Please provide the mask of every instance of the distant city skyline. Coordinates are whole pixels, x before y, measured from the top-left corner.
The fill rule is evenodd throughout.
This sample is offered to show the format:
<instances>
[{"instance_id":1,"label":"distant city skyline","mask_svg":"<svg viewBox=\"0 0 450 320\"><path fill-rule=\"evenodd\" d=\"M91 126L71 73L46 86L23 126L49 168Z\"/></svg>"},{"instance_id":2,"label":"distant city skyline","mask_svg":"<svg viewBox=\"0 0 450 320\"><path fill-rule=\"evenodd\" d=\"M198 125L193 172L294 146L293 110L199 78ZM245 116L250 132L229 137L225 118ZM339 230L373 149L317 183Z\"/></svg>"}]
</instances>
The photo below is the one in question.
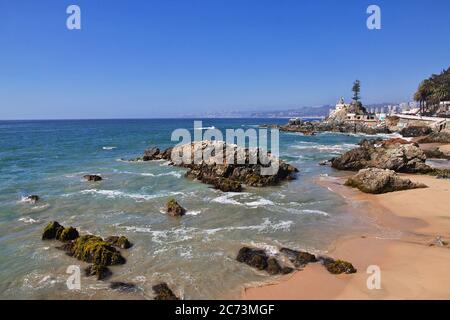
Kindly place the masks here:
<instances>
[{"instance_id":1,"label":"distant city skyline","mask_svg":"<svg viewBox=\"0 0 450 320\"><path fill-rule=\"evenodd\" d=\"M62 1L0 0L0 120L27 119L156 118L235 111L246 112L287 110L307 106L334 105L342 95L349 102L353 80L360 79L362 100L365 104L409 102L421 80L450 66L449 22L450 0L385 1L345 0L299 1L289 0L277 2L267 0L229 1L114 1L86 0ZM66 27L67 7L74 4L81 8L81 30L70 30ZM381 8L381 30L368 30L366 23L368 6L374 4Z\"/></svg>"}]
</instances>

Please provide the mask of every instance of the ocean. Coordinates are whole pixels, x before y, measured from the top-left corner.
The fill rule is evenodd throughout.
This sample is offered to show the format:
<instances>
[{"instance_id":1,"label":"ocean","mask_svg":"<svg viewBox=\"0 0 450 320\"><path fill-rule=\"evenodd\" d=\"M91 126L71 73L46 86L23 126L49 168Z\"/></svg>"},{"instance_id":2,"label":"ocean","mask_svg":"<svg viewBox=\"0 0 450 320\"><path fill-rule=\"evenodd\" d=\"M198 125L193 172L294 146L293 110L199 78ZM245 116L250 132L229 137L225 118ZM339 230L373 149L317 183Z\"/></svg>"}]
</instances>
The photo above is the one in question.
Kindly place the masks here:
<instances>
[{"instance_id":1,"label":"ocean","mask_svg":"<svg viewBox=\"0 0 450 320\"><path fill-rule=\"evenodd\" d=\"M165 281L179 295L187 299L215 299L227 297L238 297L243 286L270 281L276 278L237 262L235 258L238 251L244 245L264 248L274 254L283 246L323 254L334 240L349 233L366 228L366 221L357 212L358 208L347 200L313 181L320 176L340 174L329 167L317 165L321 161L336 156L356 146L365 135L321 133L312 137L294 133L280 133L280 154L282 159L297 167L300 171L296 180L268 188L247 188L241 193L225 193L184 177L185 169L169 166L165 161L147 162L132 162L125 160L140 156L147 147L156 146L163 149L174 144L170 139L172 131L177 128L193 129L193 119L153 119L141 120L0 121L0 299L65 299L152 298L152 285ZM57 242L41 240L42 229L53 219L66 226L75 226L82 234L111 235L126 235L135 245L130 249L121 251L127 260L125 265L111 267L113 275L109 280L101 281L81 276L81 290L69 290L66 285L68 265L77 265L83 268L88 265L66 255L56 248ZM285 124L286 119L203 119L203 127L214 127L221 130L232 128L249 129L265 123ZM179 219L167 216L163 211L166 201L173 196L187 210L187 215ZM132 282L140 289L133 294L116 292L109 288L110 281ZM82 176L86 174L99 174L105 179L99 183L84 182ZM36 193L42 199L35 204L25 203L23 197Z\"/></svg>"}]
</instances>

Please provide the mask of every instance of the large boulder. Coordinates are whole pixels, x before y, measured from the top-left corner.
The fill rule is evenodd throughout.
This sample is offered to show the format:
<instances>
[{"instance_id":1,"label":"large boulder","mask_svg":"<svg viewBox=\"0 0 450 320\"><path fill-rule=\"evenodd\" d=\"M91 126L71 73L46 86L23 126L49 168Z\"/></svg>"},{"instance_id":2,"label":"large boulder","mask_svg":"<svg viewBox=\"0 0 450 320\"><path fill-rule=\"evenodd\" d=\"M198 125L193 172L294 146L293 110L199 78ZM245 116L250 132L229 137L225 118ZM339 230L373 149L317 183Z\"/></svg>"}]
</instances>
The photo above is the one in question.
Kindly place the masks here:
<instances>
[{"instance_id":1,"label":"large boulder","mask_svg":"<svg viewBox=\"0 0 450 320\"><path fill-rule=\"evenodd\" d=\"M71 241L77 239L79 236L78 230L72 227L67 227L67 228L61 225L56 221L52 221L45 227L42 236L42 240L50 240L55 239L64 242Z\"/></svg>"},{"instance_id":2,"label":"large boulder","mask_svg":"<svg viewBox=\"0 0 450 320\"><path fill-rule=\"evenodd\" d=\"M260 249L255 249L247 247L244 247L239 250L236 260L242 263L246 263L246 264L259 270L264 270L267 268L268 264L267 260L269 258L265 251Z\"/></svg>"},{"instance_id":3,"label":"large boulder","mask_svg":"<svg viewBox=\"0 0 450 320\"><path fill-rule=\"evenodd\" d=\"M357 269L349 262L340 259L336 260L333 259L328 257L322 257L320 260L327 270L329 272L336 275L344 273L345 274L352 274L357 272Z\"/></svg>"},{"instance_id":4,"label":"large boulder","mask_svg":"<svg viewBox=\"0 0 450 320\"><path fill-rule=\"evenodd\" d=\"M429 134L432 133L432 129L428 126L410 126L403 128L399 133L404 137L415 137L424 136Z\"/></svg>"},{"instance_id":5,"label":"large boulder","mask_svg":"<svg viewBox=\"0 0 450 320\"><path fill-rule=\"evenodd\" d=\"M424 184L412 182L411 180L400 177L398 174L391 170L372 168L360 170L357 174L347 179L345 185L356 188L366 193L377 194L412 189L427 187Z\"/></svg>"},{"instance_id":6,"label":"large boulder","mask_svg":"<svg viewBox=\"0 0 450 320\"><path fill-rule=\"evenodd\" d=\"M353 149L345 153L342 156L331 159L332 167L339 170L357 171L366 168L376 168L393 170L397 172L412 173L427 173L432 169L425 164L426 156L424 152L414 144L405 144L401 142L393 143L380 143L376 140L363 140L358 148Z\"/></svg>"}]
</instances>

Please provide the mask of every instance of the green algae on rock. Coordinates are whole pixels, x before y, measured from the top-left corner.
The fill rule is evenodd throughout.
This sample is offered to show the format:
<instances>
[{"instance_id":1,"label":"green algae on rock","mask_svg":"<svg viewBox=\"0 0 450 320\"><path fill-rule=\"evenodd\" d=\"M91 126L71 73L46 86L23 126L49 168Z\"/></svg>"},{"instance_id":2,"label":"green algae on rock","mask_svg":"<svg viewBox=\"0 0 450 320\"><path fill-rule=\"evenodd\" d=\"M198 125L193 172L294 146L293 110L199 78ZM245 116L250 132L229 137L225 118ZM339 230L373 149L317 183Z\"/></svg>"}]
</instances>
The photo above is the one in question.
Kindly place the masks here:
<instances>
[{"instance_id":1,"label":"green algae on rock","mask_svg":"<svg viewBox=\"0 0 450 320\"><path fill-rule=\"evenodd\" d=\"M182 206L178 204L178 203L175 199L171 198L167 203L166 208L168 214L175 217L179 217L184 215L186 211Z\"/></svg>"},{"instance_id":2,"label":"green algae on rock","mask_svg":"<svg viewBox=\"0 0 450 320\"><path fill-rule=\"evenodd\" d=\"M73 246L69 254L82 261L106 266L124 264L126 261L124 257L112 246L108 242L104 241L101 237L90 235L85 235L78 238L74 241Z\"/></svg>"},{"instance_id":3,"label":"green algae on rock","mask_svg":"<svg viewBox=\"0 0 450 320\"><path fill-rule=\"evenodd\" d=\"M116 247L123 249L127 249L132 247L133 244L129 241L127 237L123 236L110 236L105 239L105 241Z\"/></svg>"},{"instance_id":4,"label":"green algae on rock","mask_svg":"<svg viewBox=\"0 0 450 320\"><path fill-rule=\"evenodd\" d=\"M163 282L152 287L153 290L155 294L154 300L179 300L179 299L172 291L165 282Z\"/></svg>"},{"instance_id":5,"label":"green algae on rock","mask_svg":"<svg viewBox=\"0 0 450 320\"><path fill-rule=\"evenodd\" d=\"M326 258L322 260L325 267L330 273L335 274L341 274L343 273L348 274L352 274L357 272L357 269L349 262L340 259L336 260L330 258Z\"/></svg>"}]
</instances>

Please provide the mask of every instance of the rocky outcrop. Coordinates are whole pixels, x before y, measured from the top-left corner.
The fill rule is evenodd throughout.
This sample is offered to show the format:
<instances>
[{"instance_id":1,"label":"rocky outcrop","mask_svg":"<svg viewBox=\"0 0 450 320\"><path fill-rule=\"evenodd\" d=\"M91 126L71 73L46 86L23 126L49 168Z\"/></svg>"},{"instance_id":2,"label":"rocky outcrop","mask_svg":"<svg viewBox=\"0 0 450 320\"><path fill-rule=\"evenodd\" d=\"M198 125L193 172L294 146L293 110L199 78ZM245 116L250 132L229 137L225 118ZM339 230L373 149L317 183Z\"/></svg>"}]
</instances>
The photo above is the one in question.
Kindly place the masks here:
<instances>
[{"instance_id":1,"label":"rocky outcrop","mask_svg":"<svg viewBox=\"0 0 450 320\"><path fill-rule=\"evenodd\" d=\"M185 215L186 210L180 205L178 203L175 199L169 199L169 200L166 205L166 212L170 215L174 217L180 217L184 215Z\"/></svg>"},{"instance_id":2,"label":"rocky outcrop","mask_svg":"<svg viewBox=\"0 0 450 320\"><path fill-rule=\"evenodd\" d=\"M280 252L285 254L288 258L294 265L297 268L302 268L309 263L312 263L317 262L316 256L307 252L293 250L288 248L282 248L281 247Z\"/></svg>"},{"instance_id":3,"label":"rocky outcrop","mask_svg":"<svg viewBox=\"0 0 450 320\"><path fill-rule=\"evenodd\" d=\"M260 187L278 184L283 181L293 179L298 171L296 168L280 160L268 153L263 152L259 149L250 149L227 144L222 141L197 141L190 144L183 145L168 149L163 152L156 148L152 148L146 151L141 159L142 161L159 160L163 159L171 162L171 164L187 168L186 177L192 178L213 186L217 189L227 192L232 191L238 192L242 190L242 183L249 186ZM188 160L178 163L173 162L173 154ZM279 168L273 172L266 172L272 165Z\"/></svg>"},{"instance_id":4,"label":"rocky outcrop","mask_svg":"<svg viewBox=\"0 0 450 320\"><path fill-rule=\"evenodd\" d=\"M152 289L155 295L154 300L179 300L179 299L168 286L165 282L161 283L153 286Z\"/></svg>"},{"instance_id":5,"label":"rocky outcrop","mask_svg":"<svg viewBox=\"0 0 450 320\"><path fill-rule=\"evenodd\" d=\"M403 128L399 133L404 137L415 137L424 136L428 135L432 133L432 129L428 126L410 126Z\"/></svg>"},{"instance_id":6,"label":"rocky outcrop","mask_svg":"<svg viewBox=\"0 0 450 320\"><path fill-rule=\"evenodd\" d=\"M427 136L422 138L417 141L419 144L424 143L422 144L429 143L450 143L450 132L446 131L442 132L436 132L432 133Z\"/></svg>"},{"instance_id":7,"label":"rocky outcrop","mask_svg":"<svg viewBox=\"0 0 450 320\"><path fill-rule=\"evenodd\" d=\"M123 236L110 236L106 238L105 237L105 241L116 247L123 249L127 249L131 248L133 244L129 241L127 237Z\"/></svg>"},{"instance_id":8,"label":"rocky outcrop","mask_svg":"<svg viewBox=\"0 0 450 320\"><path fill-rule=\"evenodd\" d=\"M371 168L360 170L357 174L347 179L345 185L356 188L366 193L376 194L420 188L427 188L424 184L412 182L411 180L401 177L392 170Z\"/></svg>"},{"instance_id":9,"label":"rocky outcrop","mask_svg":"<svg viewBox=\"0 0 450 320\"><path fill-rule=\"evenodd\" d=\"M101 181L102 179L102 177L98 175L88 174L90 175L84 175L83 177L86 181L90 181L94 182Z\"/></svg>"},{"instance_id":10,"label":"rocky outcrop","mask_svg":"<svg viewBox=\"0 0 450 320\"><path fill-rule=\"evenodd\" d=\"M331 274L341 274L343 273L348 274L352 274L357 272L357 269L349 262L342 260L335 260L331 258L327 257L323 257L319 259L321 262L325 267Z\"/></svg>"},{"instance_id":11,"label":"rocky outcrop","mask_svg":"<svg viewBox=\"0 0 450 320\"><path fill-rule=\"evenodd\" d=\"M271 275L286 274L290 273L294 270L287 266L282 266L276 258L268 255L265 250L246 247L244 247L239 250L236 260L239 262L244 263L252 267L262 271L263 270Z\"/></svg>"},{"instance_id":12,"label":"rocky outcrop","mask_svg":"<svg viewBox=\"0 0 450 320\"><path fill-rule=\"evenodd\" d=\"M109 269L109 268L103 265L92 264L85 268L85 274L87 277L94 276L99 280L103 280L112 275L112 273Z\"/></svg>"},{"instance_id":13,"label":"rocky outcrop","mask_svg":"<svg viewBox=\"0 0 450 320\"><path fill-rule=\"evenodd\" d=\"M397 172L412 173L427 173L432 169L425 163L426 157L423 151L414 144L390 143L387 142L381 143L375 140L363 140L358 148L353 149L345 153L341 156L331 160L333 169L355 171L366 168L376 168L393 170Z\"/></svg>"}]
</instances>

